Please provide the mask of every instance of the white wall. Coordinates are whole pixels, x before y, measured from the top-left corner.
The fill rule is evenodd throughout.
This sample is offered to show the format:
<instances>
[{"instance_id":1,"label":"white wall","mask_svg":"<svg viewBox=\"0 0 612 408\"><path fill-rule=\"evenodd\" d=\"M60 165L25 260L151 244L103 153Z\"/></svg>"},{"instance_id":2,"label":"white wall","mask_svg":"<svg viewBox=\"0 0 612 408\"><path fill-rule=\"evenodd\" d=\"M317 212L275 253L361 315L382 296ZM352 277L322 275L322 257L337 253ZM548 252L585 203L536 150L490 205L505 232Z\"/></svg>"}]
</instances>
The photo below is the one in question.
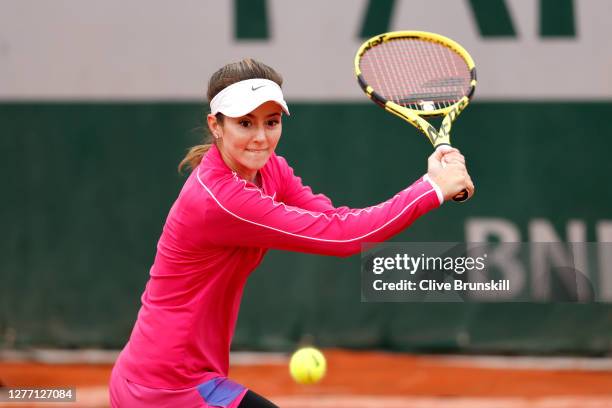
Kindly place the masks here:
<instances>
[{"instance_id":1,"label":"white wall","mask_svg":"<svg viewBox=\"0 0 612 408\"><path fill-rule=\"evenodd\" d=\"M269 0L272 38L268 41L236 41L233 37L233 0L0 0L0 100L43 99L139 99L201 100L208 76L224 63L248 56L256 57L281 71L286 79L286 92L289 99L321 101L365 100L353 77L353 56L361 41L357 38L367 0ZM471 52L477 64L479 77L477 98L481 100L546 99L586 100L612 99L612 0L577 0L577 38L542 39L537 36L537 0L507 0L519 38L492 39L480 37L471 12L464 0L399 0L393 17L391 29L416 29L438 32L454 38Z\"/></svg>"}]
</instances>

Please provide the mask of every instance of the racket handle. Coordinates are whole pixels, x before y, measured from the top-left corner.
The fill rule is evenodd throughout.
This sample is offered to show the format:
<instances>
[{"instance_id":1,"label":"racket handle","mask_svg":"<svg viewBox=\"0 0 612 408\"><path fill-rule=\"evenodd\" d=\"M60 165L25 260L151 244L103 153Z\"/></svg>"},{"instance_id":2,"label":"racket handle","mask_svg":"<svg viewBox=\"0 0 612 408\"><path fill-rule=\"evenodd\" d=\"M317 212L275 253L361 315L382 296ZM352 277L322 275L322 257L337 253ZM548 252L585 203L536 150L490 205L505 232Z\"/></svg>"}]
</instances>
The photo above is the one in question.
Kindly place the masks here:
<instances>
[{"instance_id":1,"label":"racket handle","mask_svg":"<svg viewBox=\"0 0 612 408\"><path fill-rule=\"evenodd\" d=\"M464 202L468 200L469 198L469 194L467 190L468 189L463 189L463 190L453 197L453 201L458 202Z\"/></svg>"}]
</instances>

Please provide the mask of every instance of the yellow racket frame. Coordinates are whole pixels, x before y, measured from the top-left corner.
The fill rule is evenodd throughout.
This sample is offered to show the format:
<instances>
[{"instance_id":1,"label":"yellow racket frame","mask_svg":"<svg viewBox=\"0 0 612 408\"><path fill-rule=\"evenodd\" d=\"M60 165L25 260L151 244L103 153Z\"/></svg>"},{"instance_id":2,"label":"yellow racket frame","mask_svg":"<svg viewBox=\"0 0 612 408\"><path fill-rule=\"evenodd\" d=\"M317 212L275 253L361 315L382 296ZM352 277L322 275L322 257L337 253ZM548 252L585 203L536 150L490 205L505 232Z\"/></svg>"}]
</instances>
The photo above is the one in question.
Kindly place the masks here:
<instances>
[{"instance_id":1,"label":"yellow racket frame","mask_svg":"<svg viewBox=\"0 0 612 408\"><path fill-rule=\"evenodd\" d=\"M476 84L476 73L475 64L471 56L461 45L447 37L433 33L421 31L395 31L377 35L364 42L357 51L354 62L355 74L361 87L369 98L389 112L409 122L427 136L434 148L444 145L450 145L450 130L453 122L467 106L474 92ZM471 73L470 92L452 105L447 107L430 111L420 111L407 108L384 98L364 80L361 72L360 63L362 56L370 49L382 43L401 38L415 38L440 44L455 51L466 63ZM435 129L425 118L444 116L440 130Z\"/></svg>"}]
</instances>

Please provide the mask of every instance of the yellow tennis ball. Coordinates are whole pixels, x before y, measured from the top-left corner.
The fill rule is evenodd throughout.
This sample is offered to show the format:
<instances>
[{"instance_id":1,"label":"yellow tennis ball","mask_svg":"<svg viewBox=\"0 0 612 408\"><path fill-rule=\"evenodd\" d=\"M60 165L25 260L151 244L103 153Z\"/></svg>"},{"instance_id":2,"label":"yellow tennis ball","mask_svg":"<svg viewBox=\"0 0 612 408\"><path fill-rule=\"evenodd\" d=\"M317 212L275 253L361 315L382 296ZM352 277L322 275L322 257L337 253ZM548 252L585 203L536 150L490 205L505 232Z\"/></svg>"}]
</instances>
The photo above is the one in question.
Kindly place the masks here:
<instances>
[{"instance_id":1,"label":"yellow tennis ball","mask_svg":"<svg viewBox=\"0 0 612 408\"><path fill-rule=\"evenodd\" d=\"M321 380L324 376L326 372L326 361L324 356L318 349L311 347L306 347L298 350L292 355L289 366L292 378L299 384L312 384Z\"/></svg>"}]
</instances>

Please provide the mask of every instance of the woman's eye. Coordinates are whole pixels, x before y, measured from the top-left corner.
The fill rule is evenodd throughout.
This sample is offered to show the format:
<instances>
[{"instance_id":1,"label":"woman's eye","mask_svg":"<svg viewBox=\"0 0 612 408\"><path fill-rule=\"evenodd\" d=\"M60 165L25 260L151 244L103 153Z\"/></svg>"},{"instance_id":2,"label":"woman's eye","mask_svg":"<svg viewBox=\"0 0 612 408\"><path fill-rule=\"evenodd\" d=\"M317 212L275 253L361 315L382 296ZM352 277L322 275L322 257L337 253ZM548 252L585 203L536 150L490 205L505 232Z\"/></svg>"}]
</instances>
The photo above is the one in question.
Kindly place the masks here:
<instances>
[{"instance_id":1,"label":"woman's eye","mask_svg":"<svg viewBox=\"0 0 612 408\"><path fill-rule=\"evenodd\" d=\"M243 120L239 122L240 126L244 127L246 128L251 126L251 122L247 120Z\"/></svg>"},{"instance_id":2,"label":"woman's eye","mask_svg":"<svg viewBox=\"0 0 612 408\"><path fill-rule=\"evenodd\" d=\"M277 120L269 120L268 122L267 120L267 125L271 127L273 127L279 124L279 121Z\"/></svg>"}]
</instances>

